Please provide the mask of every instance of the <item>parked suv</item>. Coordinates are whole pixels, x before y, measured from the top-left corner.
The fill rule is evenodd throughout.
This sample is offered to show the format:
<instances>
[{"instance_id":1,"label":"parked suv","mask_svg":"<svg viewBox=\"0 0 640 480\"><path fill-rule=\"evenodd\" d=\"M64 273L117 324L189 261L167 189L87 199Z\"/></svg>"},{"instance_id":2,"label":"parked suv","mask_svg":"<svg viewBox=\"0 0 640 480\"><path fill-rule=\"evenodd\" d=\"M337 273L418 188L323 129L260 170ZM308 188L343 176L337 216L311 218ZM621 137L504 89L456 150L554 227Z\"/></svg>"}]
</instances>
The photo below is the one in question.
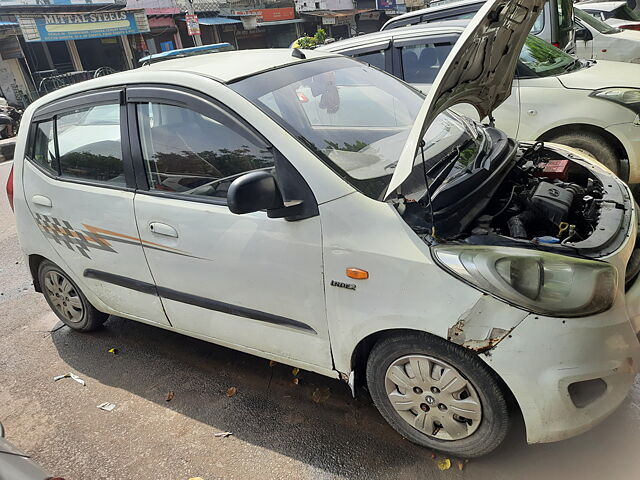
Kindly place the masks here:
<instances>
[{"instance_id":1,"label":"parked suv","mask_svg":"<svg viewBox=\"0 0 640 480\"><path fill-rule=\"evenodd\" d=\"M573 0L548 0L532 28L531 33L560 48L570 53L575 53L575 39L573 9ZM394 17L386 22L381 29L383 31L415 24L466 19L472 18L487 0L460 0L458 1L435 5L428 8L413 11Z\"/></svg>"},{"instance_id":2,"label":"parked suv","mask_svg":"<svg viewBox=\"0 0 640 480\"><path fill-rule=\"evenodd\" d=\"M36 287L65 324L81 332L97 328L112 313L343 380L356 392L365 384L382 415L402 436L418 444L468 457L486 454L502 443L513 420L506 402L512 396L519 403L530 443L555 441L586 431L613 412L626 396L640 364L640 286L636 256L637 214L628 188L600 164L567 149L535 143L519 144L495 128L482 126L447 110L460 101L473 104L484 117L509 95L518 53L543 3L539 0L497 0L488 2L461 37L427 97L389 74L342 55L293 49L249 50L168 61L61 89L34 102L25 113L25 128L19 132L11 183L19 238ZM117 110L120 129L104 124L104 141L87 132L105 115L93 115L97 108ZM460 64L475 74L468 80ZM514 49L502 47L507 36Z\"/></svg>"},{"instance_id":3,"label":"parked suv","mask_svg":"<svg viewBox=\"0 0 640 480\"><path fill-rule=\"evenodd\" d=\"M593 156L626 181L640 183L640 91L637 80L640 76L640 65L614 62L578 60L534 36L529 36L521 52L513 80L511 95L493 113L496 126L512 137L523 140L532 139L569 145ZM454 46L467 27L464 21L451 21L403 28L369 34L323 46L319 49L351 56L394 74L427 94ZM455 110L478 119L476 110L464 105L458 105Z\"/></svg>"}]
</instances>

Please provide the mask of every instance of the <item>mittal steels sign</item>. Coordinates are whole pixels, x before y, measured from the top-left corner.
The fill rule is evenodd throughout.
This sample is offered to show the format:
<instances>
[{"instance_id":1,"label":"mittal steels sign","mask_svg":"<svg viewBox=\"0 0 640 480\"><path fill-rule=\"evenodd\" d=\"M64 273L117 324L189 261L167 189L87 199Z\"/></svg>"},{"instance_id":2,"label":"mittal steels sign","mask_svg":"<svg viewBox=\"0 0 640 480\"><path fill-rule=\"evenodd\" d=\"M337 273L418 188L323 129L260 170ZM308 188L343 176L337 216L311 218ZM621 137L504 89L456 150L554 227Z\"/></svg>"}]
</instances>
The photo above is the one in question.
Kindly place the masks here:
<instances>
[{"instance_id":1,"label":"mittal steels sign","mask_svg":"<svg viewBox=\"0 0 640 480\"><path fill-rule=\"evenodd\" d=\"M128 10L105 12L79 13L50 14L40 15L19 15L17 19L26 42L41 42L67 40L76 40L117 36L148 32L150 30L145 10Z\"/></svg>"}]
</instances>

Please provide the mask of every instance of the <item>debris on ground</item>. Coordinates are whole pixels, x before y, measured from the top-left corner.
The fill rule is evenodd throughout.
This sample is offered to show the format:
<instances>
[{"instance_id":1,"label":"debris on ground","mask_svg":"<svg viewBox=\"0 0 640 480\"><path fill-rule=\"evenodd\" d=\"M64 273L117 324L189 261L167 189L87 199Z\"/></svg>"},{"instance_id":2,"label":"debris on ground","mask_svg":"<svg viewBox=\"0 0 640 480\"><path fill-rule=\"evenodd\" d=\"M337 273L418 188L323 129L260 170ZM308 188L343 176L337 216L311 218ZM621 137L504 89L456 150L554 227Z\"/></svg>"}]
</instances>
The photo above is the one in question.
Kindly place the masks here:
<instances>
[{"instance_id":1,"label":"debris on ground","mask_svg":"<svg viewBox=\"0 0 640 480\"><path fill-rule=\"evenodd\" d=\"M84 386L86 386L86 385L85 381L78 376L73 373L67 373L67 374L56 376L52 380L57 381L64 378L70 378Z\"/></svg>"},{"instance_id":2,"label":"debris on ground","mask_svg":"<svg viewBox=\"0 0 640 480\"><path fill-rule=\"evenodd\" d=\"M436 459L437 457L438 456L434 453L432 453L431 456L432 459Z\"/></svg>"},{"instance_id":3,"label":"debris on ground","mask_svg":"<svg viewBox=\"0 0 640 480\"><path fill-rule=\"evenodd\" d=\"M270 360L269 363L269 367L273 368L273 367L277 365L277 362L273 360Z\"/></svg>"},{"instance_id":4,"label":"debris on ground","mask_svg":"<svg viewBox=\"0 0 640 480\"><path fill-rule=\"evenodd\" d=\"M461 471L463 471L465 467L465 462L461 461L459 461L458 464L458 469Z\"/></svg>"},{"instance_id":5,"label":"debris on ground","mask_svg":"<svg viewBox=\"0 0 640 480\"><path fill-rule=\"evenodd\" d=\"M297 368L293 368L292 371L293 376L297 376L299 374L300 370L300 369L296 367Z\"/></svg>"},{"instance_id":6,"label":"debris on ground","mask_svg":"<svg viewBox=\"0 0 640 480\"><path fill-rule=\"evenodd\" d=\"M192 477L187 480L205 480L201 477Z\"/></svg>"},{"instance_id":7,"label":"debris on ground","mask_svg":"<svg viewBox=\"0 0 640 480\"><path fill-rule=\"evenodd\" d=\"M105 402L98 405L97 404L97 408L105 411L110 412L116 407L116 404L108 402Z\"/></svg>"},{"instance_id":8,"label":"debris on ground","mask_svg":"<svg viewBox=\"0 0 640 480\"><path fill-rule=\"evenodd\" d=\"M330 389L328 388L316 388L313 393L312 396L312 400L316 403L322 403L329 399L330 395Z\"/></svg>"},{"instance_id":9,"label":"debris on ground","mask_svg":"<svg viewBox=\"0 0 640 480\"><path fill-rule=\"evenodd\" d=\"M450 459L446 458L445 458L438 460L437 465L439 470L443 471L451 468L451 463Z\"/></svg>"},{"instance_id":10,"label":"debris on ground","mask_svg":"<svg viewBox=\"0 0 640 480\"><path fill-rule=\"evenodd\" d=\"M233 386L229 388L226 393L227 397L231 398L232 397L237 394L237 388L234 386Z\"/></svg>"},{"instance_id":11,"label":"debris on ground","mask_svg":"<svg viewBox=\"0 0 640 480\"><path fill-rule=\"evenodd\" d=\"M175 395L174 391L169 391L166 398L166 401L169 402L173 399Z\"/></svg>"},{"instance_id":12,"label":"debris on ground","mask_svg":"<svg viewBox=\"0 0 640 480\"><path fill-rule=\"evenodd\" d=\"M291 383L295 385L298 385L299 383L299 378L296 377L292 379Z\"/></svg>"},{"instance_id":13,"label":"debris on ground","mask_svg":"<svg viewBox=\"0 0 640 480\"><path fill-rule=\"evenodd\" d=\"M116 348L112 348L108 350L108 353L113 353L111 354L117 355L119 352L120 351Z\"/></svg>"},{"instance_id":14,"label":"debris on ground","mask_svg":"<svg viewBox=\"0 0 640 480\"><path fill-rule=\"evenodd\" d=\"M216 433L215 432L214 437L222 438L226 438L234 434L231 432L219 432L221 433Z\"/></svg>"}]
</instances>

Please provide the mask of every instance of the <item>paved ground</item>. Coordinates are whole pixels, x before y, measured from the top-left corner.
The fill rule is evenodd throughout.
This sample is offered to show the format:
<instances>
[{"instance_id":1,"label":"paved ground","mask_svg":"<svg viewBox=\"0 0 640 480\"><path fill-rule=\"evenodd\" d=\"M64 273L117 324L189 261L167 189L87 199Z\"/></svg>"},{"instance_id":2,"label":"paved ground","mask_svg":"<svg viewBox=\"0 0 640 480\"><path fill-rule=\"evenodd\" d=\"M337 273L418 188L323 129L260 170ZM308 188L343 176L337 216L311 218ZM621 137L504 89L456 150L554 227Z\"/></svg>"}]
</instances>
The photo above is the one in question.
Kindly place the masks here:
<instances>
[{"instance_id":1,"label":"paved ground","mask_svg":"<svg viewBox=\"0 0 640 480\"><path fill-rule=\"evenodd\" d=\"M186 479L197 476L206 479L436 479L443 478L496 479L637 479L640 472L640 384L632 391L627 402L604 424L580 437L557 444L526 446L521 428L516 428L503 447L490 456L469 462L461 473L454 458L451 470L440 472L430 452L405 442L383 422L368 399L352 400L345 384L301 371L299 385L293 385L291 368L281 365L270 368L267 361L134 322L111 318L102 331L90 334L77 334L65 327L50 333L56 320L41 296L34 293L17 244L14 220L3 192L0 199L0 416L12 441L35 457L45 468L69 480ZM53 375L75 372L87 382L86 388L69 379L53 383ZM316 389L329 392L329 398L317 404L312 400ZM96 409L97 404L109 401L118 405L111 413ZM0 185L4 188L10 164L0 165ZM230 399L225 394L230 386L237 387L237 394ZM232 437L216 438L214 433L232 431ZM165 401L169 390L176 394L170 402ZM118 356L107 352L113 347L119 349Z\"/></svg>"}]
</instances>

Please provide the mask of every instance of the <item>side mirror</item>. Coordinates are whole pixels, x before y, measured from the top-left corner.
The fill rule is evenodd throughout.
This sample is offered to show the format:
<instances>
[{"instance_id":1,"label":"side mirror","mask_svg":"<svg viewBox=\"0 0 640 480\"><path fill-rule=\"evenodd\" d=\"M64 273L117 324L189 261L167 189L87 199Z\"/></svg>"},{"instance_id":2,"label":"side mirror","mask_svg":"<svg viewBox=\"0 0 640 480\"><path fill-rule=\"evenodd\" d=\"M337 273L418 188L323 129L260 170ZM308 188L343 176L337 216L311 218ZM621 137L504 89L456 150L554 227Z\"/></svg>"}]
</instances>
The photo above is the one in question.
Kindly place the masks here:
<instances>
[{"instance_id":1,"label":"side mirror","mask_svg":"<svg viewBox=\"0 0 640 480\"><path fill-rule=\"evenodd\" d=\"M589 30L585 28L580 28L578 29L577 29L575 34L576 40L589 41L593 39L593 36Z\"/></svg>"},{"instance_id":2,"label":"side mirror","mask_svg":"<svg viewBox=\"0 0 640 480\"><path fill-rule=\"evenodd\" d=\"M275 178L271 173L264 171L258 171L246 174L233 181L229 187L227 197L228 209L235 214L246 214L262 210L266 210L269 218L281 218L296 215L300 209L302 201L284 202Z\"/></svg>"}]
</instances>

